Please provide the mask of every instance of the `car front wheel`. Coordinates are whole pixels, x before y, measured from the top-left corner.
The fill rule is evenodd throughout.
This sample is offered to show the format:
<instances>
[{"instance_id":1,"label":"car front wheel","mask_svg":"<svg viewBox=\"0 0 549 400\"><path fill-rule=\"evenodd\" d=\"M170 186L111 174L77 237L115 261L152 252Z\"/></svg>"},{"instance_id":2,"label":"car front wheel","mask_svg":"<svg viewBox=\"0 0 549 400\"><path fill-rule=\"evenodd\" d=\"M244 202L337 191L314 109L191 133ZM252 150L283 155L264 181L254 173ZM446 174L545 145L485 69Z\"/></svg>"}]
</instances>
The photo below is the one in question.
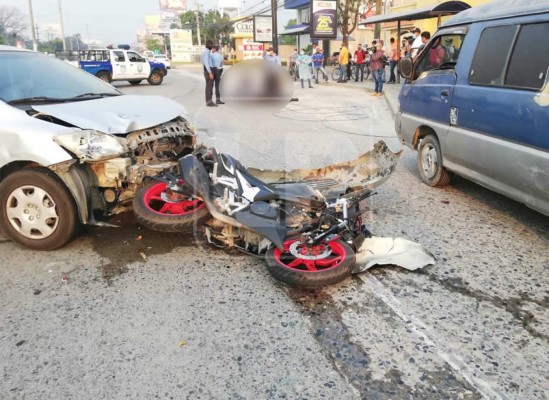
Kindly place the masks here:
<instances>
[{"instance_id":1,"label":"car front wheel","mask_svg":"<svg viewBox=\"0 0 549 400\"><path fill-rule=\"evenodd\" d=\"M7 235L17 242L27 247L38 250L52 250L60 247L67 243L74 235L79 226L77 211L71 194L61 181L49 170L38 168L29 168L12 173L3 180L0 185L0 224Z\"/></svg>"}]
</instances>

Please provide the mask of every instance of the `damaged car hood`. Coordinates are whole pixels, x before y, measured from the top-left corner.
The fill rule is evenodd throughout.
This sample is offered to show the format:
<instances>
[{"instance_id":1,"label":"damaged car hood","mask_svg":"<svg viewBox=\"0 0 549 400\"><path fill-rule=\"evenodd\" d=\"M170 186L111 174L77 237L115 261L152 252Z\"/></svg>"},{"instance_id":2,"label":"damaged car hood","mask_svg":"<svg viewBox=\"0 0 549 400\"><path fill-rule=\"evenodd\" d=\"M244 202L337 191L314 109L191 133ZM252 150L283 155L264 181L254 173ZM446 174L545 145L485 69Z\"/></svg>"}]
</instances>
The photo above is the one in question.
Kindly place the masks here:
<instances>
[{"instance_id":1,"label":"damaged car hood","mask_svg":"<svg viewBox=\"0 0 549 400\"><path fill-rule=\"evenodd\" d=\"M171 120L185 112L184 107L178 103L165 97L155 96L121 95L120 96L58 104L44 105L34 105L33 109L40 113L54 117L82 129L93 129L104 133L115 134L123 134L152 127Z\"/></svg>"}]
</instances>

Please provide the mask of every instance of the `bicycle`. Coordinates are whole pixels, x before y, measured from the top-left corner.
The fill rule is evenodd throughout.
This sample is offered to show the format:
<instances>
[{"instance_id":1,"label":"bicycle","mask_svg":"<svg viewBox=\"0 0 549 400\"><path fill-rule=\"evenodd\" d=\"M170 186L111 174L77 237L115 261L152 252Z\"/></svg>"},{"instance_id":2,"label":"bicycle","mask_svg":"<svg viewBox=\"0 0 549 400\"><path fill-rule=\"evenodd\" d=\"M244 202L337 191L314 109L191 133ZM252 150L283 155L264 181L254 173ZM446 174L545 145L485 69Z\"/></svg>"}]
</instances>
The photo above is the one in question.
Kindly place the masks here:
<instances>
[{"instance_id":1,"label":"bicycle","mask_svg":"<svg viewBox=\"0 0 549 400\"><path fill-rule=\"evenodd\" d=\"M347 79L352 80L357 80L358 74L358 68L356 63L352 62L351 63L351 74L349 78ZM332 72L332 79L335 81L339 81L341 77L341 72L339 66L339 64L337 64ZM370 67L370 61L368 58L364 63L364 79L367 80L371 72Z\"/></svg>"},{"instance_id":2,"label":"bicycle","mask_svg":"<svg viewBox=\"0 0 549 400\"><path fill-rule=\"evenodd\" d=\"M293 63L293 65L290 65L289 72L290 75L293 79L295 83L299 77L299 73L297 63Z\"/></svg>"}]
</instances>

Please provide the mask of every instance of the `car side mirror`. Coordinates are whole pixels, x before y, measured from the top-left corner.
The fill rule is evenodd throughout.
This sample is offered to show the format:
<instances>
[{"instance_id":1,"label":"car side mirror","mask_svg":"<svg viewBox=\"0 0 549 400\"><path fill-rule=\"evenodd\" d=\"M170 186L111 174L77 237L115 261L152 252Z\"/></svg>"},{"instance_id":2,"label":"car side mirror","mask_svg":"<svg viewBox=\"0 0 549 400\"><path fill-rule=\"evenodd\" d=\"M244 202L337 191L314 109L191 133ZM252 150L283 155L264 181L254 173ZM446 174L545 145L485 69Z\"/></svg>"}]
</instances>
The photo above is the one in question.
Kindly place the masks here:
<instances>
[{"instance_id":1,"label":"car side mirror","mask_svg":"<svg viewBox=\"0 0 549 400\"><path fill-rule=\"evenodd\" d=\"M403 77L407 79L411 79L413 75L413 61L411 57L409 56L405 56L407 57L403 57L400 61L400 72Z\"/></svg>"}]
</instances>

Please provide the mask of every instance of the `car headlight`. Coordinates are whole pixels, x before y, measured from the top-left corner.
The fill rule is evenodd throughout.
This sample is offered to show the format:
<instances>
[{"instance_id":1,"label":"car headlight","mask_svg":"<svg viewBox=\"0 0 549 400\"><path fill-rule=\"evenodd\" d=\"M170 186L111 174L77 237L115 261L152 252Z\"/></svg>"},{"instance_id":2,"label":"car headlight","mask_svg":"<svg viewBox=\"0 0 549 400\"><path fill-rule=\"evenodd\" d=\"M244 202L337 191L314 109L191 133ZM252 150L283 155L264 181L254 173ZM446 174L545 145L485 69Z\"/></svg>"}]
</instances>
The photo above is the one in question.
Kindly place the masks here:
<instances>
[{"instance_id":1,"label":"car headlight","mask_svg":"<svg viewBox=\"0 0 549 400\"><path fill-rule=\"evenodd\" d=\"M55 142L78 157L82 162L89 161L99 161L108 159L122 155L128 151L124 139L120 139L115 136L92 130L83 130L81 131L59 135L54 138Z\"/></svg>"}]
</instances>

